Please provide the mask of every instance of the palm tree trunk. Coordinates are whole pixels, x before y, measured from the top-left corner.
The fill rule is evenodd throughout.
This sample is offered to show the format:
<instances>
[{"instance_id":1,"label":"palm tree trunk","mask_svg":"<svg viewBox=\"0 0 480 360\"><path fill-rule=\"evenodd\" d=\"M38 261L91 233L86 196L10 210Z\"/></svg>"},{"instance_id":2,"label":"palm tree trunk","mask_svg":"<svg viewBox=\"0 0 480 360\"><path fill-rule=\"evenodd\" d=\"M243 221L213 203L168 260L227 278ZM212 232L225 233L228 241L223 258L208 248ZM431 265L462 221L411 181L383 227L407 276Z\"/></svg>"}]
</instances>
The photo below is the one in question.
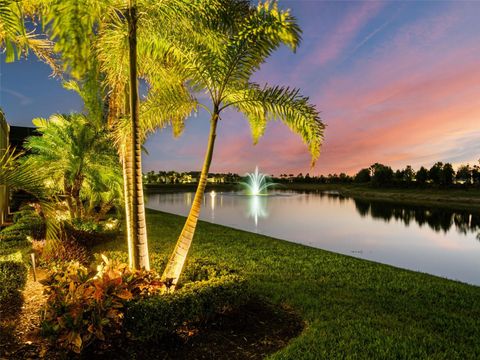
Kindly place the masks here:
<instances>
[{"instance_id":1,"label":"palm tree trunk","mask_svg":"<svg viewBox=\"0 0 480 360\"><path fill-rule=\"evenodd\" d=\"M169 261L163 274L163 279L171 281L172 287L171 289L174 290L183 269L188 252L192 242L198 219L201 210L201 206L207 181L209 169L211 164L212 157L216 135L216 129L218 121L218 113L216 108L212 114L211 125L209 136L209 140L206 152L203 166L199 182L191 208L185 224L180 235Z\"/></svg>"},{"instance_id":2,"label":"palm tree trunk","mask_svg":"<svg viewBox=\"0 0 480 360\"><path fill-rule=\"evenodd\" d=\"M126 142L122 162L123 173L124 191L124 197L126 230L127 234L127 240L129 259L129 267L133 269L133 241L131 233L132 232L131 225L131 204L132 200L130 191L131 185L131 176L128 176L128 172L127 169L131 169L131 163L129 154L131 153L130 146L128 146L129 141Z\"/></svg>"},{"instance_id":3,"label":"palm tree trunk","mask_svg":"<svg viewBox=\"0 0 480 360\"><path fill-rule=\"evenodd\" d=\"M141 147L139 121L138 87L137 80L137 38L136 34L137 28L137 19L136 6L129 1L130 5L127 18L128 20L129 60L130 76L130 112L132 131L131 135L132 141L131 157L132 159L132 180L131 189L132 201L131 218L132 222L133 256L133 269L150 269L148 252L147 235L143 193L143 180L141 158Z\"/></svg>"}]
</instances>

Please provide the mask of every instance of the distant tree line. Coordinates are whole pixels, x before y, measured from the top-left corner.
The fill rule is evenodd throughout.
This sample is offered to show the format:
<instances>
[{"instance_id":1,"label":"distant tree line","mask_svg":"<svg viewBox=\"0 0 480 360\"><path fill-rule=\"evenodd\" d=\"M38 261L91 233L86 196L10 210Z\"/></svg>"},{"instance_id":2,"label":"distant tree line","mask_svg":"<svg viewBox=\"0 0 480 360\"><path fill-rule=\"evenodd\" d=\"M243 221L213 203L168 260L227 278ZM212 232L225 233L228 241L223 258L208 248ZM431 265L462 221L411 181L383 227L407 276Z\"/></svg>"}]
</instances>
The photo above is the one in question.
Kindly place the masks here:
<instances>
[{"instance_id":1,"label":"distant tree line","mask_svg":"<svg viewBox=\"0 0 480 360\"><path fill-rule=\"evenodd\" d=\"M294 174L283 174L273 179L275 182L284 183L313 183L328 184L357 183L370 184L377 187L388 186L425 186L429 185L446 186L450 186L456 184L461 184L465 186L480 186L480 165L462 165L455 171L451 163L436 162L430 169L423 167L415 171L410 165L403 169L394 170L389 166L380 163L376 163L367 168L360 169L353 177L344 173L315 176L305 175L301 173L295 176Z\"/></svg>"},{"instance_id":2,"label":"distant tree line","mask_svg":"<svg viewBox=\"0 0 480 360\"><path fill-rule=\"evenodd\" d=\"M150 171L144 174L144 184L188 184L197 183L200 176L200 172L198 171L185 172L167 171L160 171L156 172ZM233 173L208 173L208 182L213 183L236 183L240 182L242 178L240 175Z\"/></svg>"},{"instance_id":3,"label":"distant tree line","mask_svg":"<svg viewBox=\"0 0 480 360\"><path fill-rule=\"evenodd\" d=\"M428 184L439 186L450 186L456 184L480 186L480 166L476 165L472 166L468 164L459 166L456 172L450 163L437 162L429 169L422 166L416 171L409 165L404 169L399 169L395 171L389 166L377 163L374 164L368 168L361 169L353 178L353 181L357 183L370 183L375 186L409 185L407 186L415 185L424 186Z\"/></svg>"},{"instance_id":4,"label":"distant tree line","mask_svg":"<svg viewBox=\"0 0 480 360\"><path fill-rule=\"evenodd\" d=\"M393 170L390 166L376 163L367 168L360 169L353 177L344 173L312 176L308 173L295 175L285 173L278 176L270 175L271 181L278 183L301 183L324 184L346 184L350 183L369 184L376 187L397 186L405 187L446 186L480 186L480 165L462 165L455 171L451 163L438 162L428 169L422 166L416 171L409 165L402 169ZM197 183L200 172L151 171L144 174L144 183L149 184L178 184ZM208 173L208 181L212 183L239 183L244 177L234 173Z\"/></svg>"}]
</instances>

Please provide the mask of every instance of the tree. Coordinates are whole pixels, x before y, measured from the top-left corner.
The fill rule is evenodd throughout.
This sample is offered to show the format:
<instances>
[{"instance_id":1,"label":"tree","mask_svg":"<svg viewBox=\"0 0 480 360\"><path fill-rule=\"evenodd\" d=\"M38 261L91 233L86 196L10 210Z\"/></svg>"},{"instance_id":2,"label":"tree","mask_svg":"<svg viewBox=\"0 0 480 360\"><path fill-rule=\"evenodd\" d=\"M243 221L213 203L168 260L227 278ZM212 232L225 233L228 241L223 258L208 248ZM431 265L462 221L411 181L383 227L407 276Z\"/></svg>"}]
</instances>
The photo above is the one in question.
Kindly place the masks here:
<instances>
[{"instance_id":1,"label":"tree","mask_svg":"<svg viewBox=\"0 0 480 360\"><path fill-rule=\"evenodd\" d=\"M66 201L71 219L98 218L106 214L112 206L121 204L122 196L122 180L117 155L110 145L110 140L106 131L93 127L83 114L73 114L69 115L53 115L48 120L40 118L33 121L41 135L28 138L24 147L32 152L22 160L30 164L34 171L43 178L43 184L50 197L58 197ZM99 213L94 209L99 209Z\"/></svg>"},{"instance_id":2,"label":"tree","mask_svg":"<svg viewBox=\"0 0 480 360\"><path fill-rule=\"evenodd\" d=\"M372 174L371 179L372 184L376 186L383 186L391 184L394 174L392 168L379 163L374 163L370 168Z\"/></svg>"},{"instance_id":3,"label":"tree","mask_svg":"<svg viewBox=\"0 0 480 360\"><path fill-rule=\"evenodd\" d=\"M471 168L469 164L465 165L461 165L457 170L456 175L456 179L461 181L467 184L471 184L472 182L472 178L473 168Z\"/></svg>"},{"instance_id":4,"label":"tree","mask_svg":"<svg viewBox=\"0 0 480 360\"><path fill-rule=\"evenodd\" d=\"M370 182L371 179L370 170L371 169L365 168L363 169L362 169L355 175L354 180L355 182L360 183L365 183Z\"/></svg>"},{"instance_id":5,"label":"tree","mask_svg":"<svg viewBox=\"0 0 480 360\"><path fill-rule=\"evenodd\" d=\"M396 182L402 182L404 179L404 171L399 169L397 169L394 174L394 178Z\"/></svg>"},{"instance_id":6,"label":"tree","mask_svg":"<svg viewBox=\"0 0 480 360\"><path fill-rule=\"evenodd\" d=\"M443 169L443 163L441 162L437 162L430 168L429 173L429 178L434 184L439 185L441 182L442 175Z\"/></svg>"},{"instance_id":7,"label":"tree","mask_svg":"<svg viewBox=\"0 0 480 360\"><path fill-rule=\"evenodd\" d=\"M425 184L429 178L429 172L426 168L422 166L417 172L415 175L416 182L419 184Z\"/></svg>"},{"instance_id":8,"label":"tree","mask_svg":"<svg viewBox=\"0 0 480 360\"><path fill-rule=\"evenodd\" d=\"M182 0L173 0L158 2L146 0L38 0L42 5L41 9L46 28L56 41L56 49L61 53L65 69L85 85L91 85L94 91L100 80L107 91L100 95L108 109L108 119L115 129L117 147L121 157L125 187L125 207L130 264L132 267L149 269L148 251L141 168L141 144L148 132L171 123L177 135L181 130L178 120L183 120L192 110L192 103L182 81L171 68L167 70L168 56L159 57L156 49L159 29L169 29L178 27L177 19L182 19L181 26L187 35L193 32L193 21L184 21L189 15L191 19L201 16L197 8L203 4ZM142 107L138 97L138 77L146 79L150 86L149 96ZM185 102L178 106L179 100L187 99L188 112L185 112ZM85 79L95 79L98 81L85 81Z\"/></svg>"},{"instance_id":9,"label":"tree","mask_svg":"<svg viewBox=\"0 0 480 360\"><path fill-rule=\"evenodd\" d=\"M455 174L452 164L448 163L445 163L442 169L440 181L441 185L452 185L454 180Z\"/></svg>"},{"instance_id":10,"label":"tree","mask_svg":"<svg viewBox=\"0 0 480 360\"><path fill-rule=\"evenodd\" d=\"M210 113L210 130L207 148L198 187L187 220L165 270L163 278L170 279L175 287L182 270L192 241L200 211L208 174L213 155L217 126L225 109L234 108L246 116L250 125L254 144L264 134L267 121L277 119L282 121L294 132L299 134L306 144L312 155L312 166L319 155L323 136L324 126L316 109L308 102L308 98L301 96L298 90L285 87L261 86L250 81L253 74L271 53L283 43L294 50L300 41L300 30L295 20L288 11L280 11L275 3L260 3L256 8L252 8L249 1L225 1L225 4L233 4L229 9L223 21L211 24L213 30L218 31L217 40L213 43L206 43L200 39L193 49L189 44L177 43L171 53L178 53L178 62L186 64L185 68L192 83L192 87L206 92L211 106L204 104L200 105Z\"/></svg>"},{"instance_id":11,"label":"tree","mask_svg":"<svg viewBox=\"0 0 480 360\"><path fill-rule=\"evenodd\" d=\"M480 166L476 165L474 165L472 169L472 179L473 183L477 185L480 184Z\"/></svg>"},{"instance_id":12,"label":"tree","mask_svg":"<svg viewBox=\"0 0 480 360\"><path fill-rule=\"evenodd\" d=\"M407 165L405 169L403 171L403 181L410 183L414 180L415 176L415 172L410 165Z\"/></svg>"}]
</instances>

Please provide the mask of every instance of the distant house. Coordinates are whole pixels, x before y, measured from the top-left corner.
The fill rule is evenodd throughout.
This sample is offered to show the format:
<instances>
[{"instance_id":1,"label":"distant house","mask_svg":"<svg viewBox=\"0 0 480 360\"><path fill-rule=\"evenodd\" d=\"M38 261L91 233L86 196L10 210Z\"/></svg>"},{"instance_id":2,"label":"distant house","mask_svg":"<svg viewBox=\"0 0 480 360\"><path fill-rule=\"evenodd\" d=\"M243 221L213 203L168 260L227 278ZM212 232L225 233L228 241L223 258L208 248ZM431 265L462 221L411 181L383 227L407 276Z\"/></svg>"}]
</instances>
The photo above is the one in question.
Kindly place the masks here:
<instances>
[{"instance_id":1,"label":"distant house","mask_svg":"<svg viewBox=\"0 0 480 360\"><path fill-rule=\"evenodd\" d=\"M9 145L9 126L6 121L4 113L0 110L0 159L3 157ZM0 226L4 224L6 220L8 214L9 198L9 194L6 185L0 183Z\"/></svg>"}]
</instances>

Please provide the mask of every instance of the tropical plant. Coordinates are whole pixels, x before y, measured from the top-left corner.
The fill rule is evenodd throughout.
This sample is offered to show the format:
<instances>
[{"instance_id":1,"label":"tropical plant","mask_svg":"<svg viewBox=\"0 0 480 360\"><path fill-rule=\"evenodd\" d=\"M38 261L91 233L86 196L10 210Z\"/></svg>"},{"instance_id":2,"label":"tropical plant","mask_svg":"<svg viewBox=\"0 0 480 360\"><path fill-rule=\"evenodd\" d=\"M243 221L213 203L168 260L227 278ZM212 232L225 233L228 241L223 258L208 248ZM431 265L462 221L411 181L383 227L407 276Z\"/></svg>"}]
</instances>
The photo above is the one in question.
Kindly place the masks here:
<instances>
[{"instance_id":1,"label":"tropical plant","mask_svg":"<svg viewBox=\"0 0 480 360\"><path fill-rule=\"evenodd\" d=\"M37 9L33 1L5 0L0 0L0 48L5 49L5 58L6 62L11 62L23 56L27 56L30 49L41 61L46 63L52 68L54 75L59 72L59 68L54 56L53 49L53 43L43 35L38 33L37 29L34 28L34 16ZM25 19L29 19L30 29L25 24Z\"/></svg>"},{"instance_id":2,"label":"tropical plant","mask_svg":"<svg viewBox=\"0 0 480 360\"><path fill-rule=\"evenodd\" d=\"M180 37L171 36L169 46L165 52L175 58L176 62L183 65L184 72L194 90L206 92L211 107L205 104L199 104L210 113L210 128L209 139L198 187L187 220L165 270L163 277L176 283L180 275L192 241L200 211L208 173L212 159L218 123L224 110L231 107L244 114L249 121L254 143L262 136L268 120L280 120L301 137L306 144L312 156L312 167L319 155L323 137L324 126L315 107L309 103L308 98L301 96L298 90L279 86L261 86L251 81L252 75L275 49L284 44L295 50L300 40L300 30L294 17L287 11L279 10L276 3L264 2L253 8L248 1L224 0L224 15L211 19L210 28L217 33L217 39L212 43L200 40L188 42L174 41Z\"/></svg>"},{"instance_id":3,"label":"tropical plant","mask_svg":"<svg viewBox=\"0 0 480 360\"><path fill-rule=\"evenodd\" d=\"M42 333L62 347L78 353L95 341L111 341L112 337L121 333L124 315L124 308L127 301L140 298L161 292L164 287L157 274L150 272L133 272L128 269L127 265L102 257L102 262L96 270L90 270L77 262L65 264L51 273L44 282L48 299L42 310Z\"/></svg>"},{"instance_id":4,"label":"tropical plant","mask_svg":"<svg viewBox=\"0 0 480 360\"><path fill-rule=\"evenodd\" d=\"M113 206L120 206L122 195L122 179L117 157L115 151L111 148L108 133L91 125L85 116L81 114L61 115L52 115L48 120L40 118L33 121L37 128L37 132L42 136L33 136L27 139L24 147L32 152L22 160L24 164L28 164L35 169L35 173L42 176L42 184L50 197L57 197L66 202L69 213L70 219L93 218L97 219L105 214Z\"/></svg>"},{"instance_id":5,"label":"tropical plant","mask_svg":"<svg viewBox=\"0 0 480 360\"><path fill-rule=\"evenodd\" d=\"M95 74L89 78L100 78L107 90L107 94L103 100L108 106L108 118L118 134L117 145L123 167L125 203L128 242L131 264L134 268L149 268L141 169L141 145L146 133L170 123L177 133L181 130L178 125L190 114L194 105L183 84L173 71L165 70L167 63L151 48L152 38L156 32L150 30L158 27L159 22L168 29L177 19L197 13L192 10L195 4L185 0L174 0L159 2L144 0L107 1L93 0L39 0L42 4L42 11L49 33L56 42L56 50L61 52L64 65L76 79L84 79L89 74ZM145 102L146 106L139 105L138 86L138 76L147 80L150 86L149 96ZM83 81L84 85L92 84L96 85L94 81ZM89 93L98 94L94 90L96 86L92 86ZM89 99L99 99L91 95ZM137 57L137 48L141 55ZM129 53L128 57L123 55Z\"/></svg>"}]
</instances>

